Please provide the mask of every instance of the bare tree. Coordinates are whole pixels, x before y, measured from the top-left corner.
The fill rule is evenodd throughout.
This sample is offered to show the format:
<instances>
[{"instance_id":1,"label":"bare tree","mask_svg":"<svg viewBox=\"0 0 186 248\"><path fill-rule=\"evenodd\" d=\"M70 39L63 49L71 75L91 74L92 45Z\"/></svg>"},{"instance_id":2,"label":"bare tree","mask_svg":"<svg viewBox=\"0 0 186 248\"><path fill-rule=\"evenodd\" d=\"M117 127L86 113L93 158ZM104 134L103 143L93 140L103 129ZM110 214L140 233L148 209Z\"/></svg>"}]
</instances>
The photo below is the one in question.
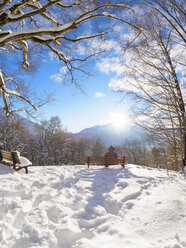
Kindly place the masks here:
<instances>
[{"instance_id":1,"label":"bare tree","mask_svg":"<svg viewBox=\"0 0 186 248\"><path fill-rule=\"evenodd\" d=\"M1 115L0 139L0 141L2 148L3 149L11 151L16 150L17 150L21 152L25 150L28 144L28 138L30 135L29 131L25 129L23 124L21 120L15 119L3 119ZM24 129L24 133L23 131Z\"/></svg>"},{"instance_id":2,"label":"bare tree","mask_svg":"<svg viewBox=\"0 0 186 248\"><path fill-rule=\"evenodd\" d=\"M94 138L90 139L90 141L92 144L92 150L91 148L92 152L92 156L104 156L107 150L106 149L105 145L101 139L102 138L96 137L92 137Z\"/></svg>"},{"instance_id":3,"label":"bare tree","mask_svg":"<svg viewBox=\"0 0 186 248\"><path fill-rule=\"evenodd\" d=\"M91 25L95 24L95 20L100 20L106 19L107 21L112 20L119 21L132 27L135 27L127 21L121 13L122 10L128 10L134 13L133 9L121 1L122 3L115 4L115 1L99 0L101 1L75 0L71 1L57 0L46 0L42 1L28 0L14 1L16 0L5 0L0 2L0 49L2 55L13 53L17 60L21 51L22 55L22 67L28 71L30 66L29 61L29 57L33 48L36 47L44 48L44 51L48 50L55 54L67 69L71 77L72 83L76 83L73 73L76 69L81 70L79 63L84 62L93 55L91 52L84 57L77 54L73 50L73 44L84 42L91 39L104 36L110 31L106 23L97 29ZM12 97L20 100L21 99L36 110L37 110L37 106L26 96L19 91L19 82L15 82L13 77L8 74L1 68L0 73L0 84L1 96L3 100L4 108L8 117L12 112L11 105ZM19 108L13 111L23 110L26 108ZM11 60L9 55L8 58L7 64ZM91 30L87 29L88 24Z\"/></svg>"},{"instance_id":4,"label":"bare tree","mask_svg":"<svg viewBox=\"0 0 186 248\"><path fill-rule=\"evenodd\" d=\"M185 13L183 1L167 0L169 1L155 0L153 1L146 1L145 7L142 11L142 4L135 21L142 32L129 47L124 57L124 62L125 66L122 92L135 96L139 101L138 124L142 126L152 133L158 138L160 143L167 143L171 152L169 160L170 167L183 168L186 164L186 119L184 100L185 90L184 73L185 61L186 57L185 50L185 28Z\"/></svg>"},{"instance_id":5,"label":"bare tree","mask_svg":"<svg viewBox=\"0 0 186 248\"><path fill-rule=\"evenodd\" d=\"M170 31L171 29L175 37L186 44L185 34L186 35L185 25L186 21L186 13L185 0L166 0L168 1L160 0L145 0L145 2L149 8L150 8L160 15L163 21L164 20L166 23L166 28Z\"/></svg>"}]
</instances>

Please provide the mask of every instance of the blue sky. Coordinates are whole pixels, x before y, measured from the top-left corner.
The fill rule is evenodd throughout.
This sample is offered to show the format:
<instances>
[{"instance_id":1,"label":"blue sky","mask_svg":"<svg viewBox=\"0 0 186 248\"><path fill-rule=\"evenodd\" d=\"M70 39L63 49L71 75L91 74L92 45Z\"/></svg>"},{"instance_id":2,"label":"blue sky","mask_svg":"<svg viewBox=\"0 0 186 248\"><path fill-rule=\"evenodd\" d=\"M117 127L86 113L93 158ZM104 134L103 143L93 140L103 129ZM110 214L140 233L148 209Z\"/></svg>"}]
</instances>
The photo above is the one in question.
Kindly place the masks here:
<instances>
[{"instance_id":1,"label":"blue sky","mask_svg":"<svg viewBox=\"0 0 186 248\"><path fill-rule=\"evenodd\" d=\"M89 69L91 69L93 76L81 78L81 84L86 94L83 93L72 85L65 85L61 82L57 82L50 76L58 73L61 67L60 63L56 60L51 60L48 55L48 59L42 64L37 73L34 73L29 81L31 81L32 88L36 89L40 92L44 92L44 90L53 91L55 92L55 101L46 105L41 108L40 112L44 119L48 119L52 116L60 116L62 124L64 128L71 132L78 132L85 128L90 127L95 125L99 125L107 123L110 119L112 113L130 113L131 102L127 101L126 99L121 102L122 96L116 93L109 87L109 83L114 73L107 74L100 72L98 68L95 64L90 65ZM95 97L96 91L105 95L99 97Z\"/></svg>"},{"instance_id":2,"label":"blue sky","mask_svg":"<svg viewBox=\"0 0 186 248\"><path fill-rule=\"evenodd\" d=\"M31 88L39 95L41 95L45 92L55 92L55 101L42 107L39 111L42 117L41 120L48 120L53 116L59 116L64 129L65 128L71 132L78 132L85 128L108 123L109 121L113 120L115 114L126 115L126 113L130 113L130 108L131 102L125 100L120 102L122 96L119 95L113 92L113 87L109 87L109 84L115 75L119 75L120 68L118 65L118 61L114 61L117 67L112 70L112 61L108 62L109 70L106 66L103 71L100 67L104 66L103 60L99 68L96 63L100 62L105 56L106 58L119 57L122 48L118 44L118 39L122 39L124 34L127 34L128 26L117 21L114 21L108 18L101 18L94 20L89 20L78 26L78 29L66 34L66 37L73 39L77 37L83 37L92 34L102 33L104 31L110 31L103 37L97 37L92 40L86 39L76 43L70 42L63 40L62 43L61 50L74 64L78 61L73 61L74 58L81 60L85 59L86 57L104 51L108 52L93 64L89 64L87 69L92 73L92 77L81 76L79 82L85 92L85 95L73 85L64 85L59 78L63 77L62 68L64 68L64 64L60 63L45 47L42 51L39 48L35 50L30 50L30 57L34 57L34 59L29 61L31 64L39 59L44 62L39 67L37 72L27 75L26 72L23 76L30 84ZM17 66L16 62L19 58L21 65L23 56L20 52L14 55L13 53L10 55L6 53L9 62L7 63L9 68L12 69ZM132 13L131 11L121 12L121 13L114 8L113 13L117 13L118 17L123 18L124 13L127 21ZM38 52L42 53L38 57ZM120 122L120 118L116 118ZM107 17L108 12L105 12Z\"/></svg>"}]
</instances>

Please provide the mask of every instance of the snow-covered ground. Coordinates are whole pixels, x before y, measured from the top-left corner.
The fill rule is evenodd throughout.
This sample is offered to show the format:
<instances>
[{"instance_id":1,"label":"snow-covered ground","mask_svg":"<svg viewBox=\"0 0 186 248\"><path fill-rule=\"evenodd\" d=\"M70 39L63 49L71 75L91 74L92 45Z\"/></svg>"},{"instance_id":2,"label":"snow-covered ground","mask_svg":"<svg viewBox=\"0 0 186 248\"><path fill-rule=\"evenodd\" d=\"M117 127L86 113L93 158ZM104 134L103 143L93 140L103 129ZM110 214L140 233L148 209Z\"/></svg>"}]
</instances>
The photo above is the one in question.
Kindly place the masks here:
<instances>
[{"instance_id":1,"label":"snow-covered ground","mask_svg":"<svg viewBox=\"0 0 186 248\"><path fill-rule=\"evenodd\" d=\"M33 167L29 168L29 174L25 174L14 172L8 167L0 165L0 248L26 248L30 247L35 248L110 248L186 248L186 179L180 174L170 172L168 176L166 171L138 166L133 165L129 165L124 169L118 166L114 166L107 168L94 166L89 169L84 166L73 166Z\"/></svg>"}]
</instances>

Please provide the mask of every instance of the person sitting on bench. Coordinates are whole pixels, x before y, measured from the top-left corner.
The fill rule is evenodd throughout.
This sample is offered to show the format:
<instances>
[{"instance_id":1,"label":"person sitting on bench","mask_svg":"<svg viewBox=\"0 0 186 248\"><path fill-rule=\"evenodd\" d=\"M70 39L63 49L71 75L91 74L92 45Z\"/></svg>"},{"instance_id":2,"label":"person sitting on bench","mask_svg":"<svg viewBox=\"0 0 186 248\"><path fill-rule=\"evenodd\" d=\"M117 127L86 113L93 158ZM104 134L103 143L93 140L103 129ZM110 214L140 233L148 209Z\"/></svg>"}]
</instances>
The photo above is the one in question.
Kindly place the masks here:
<instances>
[{"instance_id":1,"label":"person sitting on bench","mask_svg":"<svg viewBox=\"0 0 186 248\"><path fill-rule=\"evenodd\" d=\"M114 152L115 148L112 146L111 145L108 149L108 151L105 155L105 157L110 157L117 158L118 156L116 152Z\"/></svg>"}]
</instances>

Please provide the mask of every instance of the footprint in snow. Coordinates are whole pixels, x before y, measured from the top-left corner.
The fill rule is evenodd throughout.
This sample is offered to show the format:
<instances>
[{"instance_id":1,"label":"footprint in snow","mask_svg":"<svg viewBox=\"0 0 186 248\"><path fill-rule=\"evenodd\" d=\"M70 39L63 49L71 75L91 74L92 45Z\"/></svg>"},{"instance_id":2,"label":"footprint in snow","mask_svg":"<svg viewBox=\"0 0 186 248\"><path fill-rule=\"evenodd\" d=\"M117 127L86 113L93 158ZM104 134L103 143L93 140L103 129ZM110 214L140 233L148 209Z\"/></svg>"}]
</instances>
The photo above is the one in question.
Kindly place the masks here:
<instances>
[{"instance_id":1,"label":"footprint in snow","mask_svg":"<svg viewBox=\"0 0 186 248\"><path fill-rule=\"evenodd\" d=\"M58 208L54 206L51 207L46 210L46 212L49 220L50 220L54 223L59 223L59 222L61 218L60 219L61 213L61 209Z\"/></svg>"}]
</instances>

